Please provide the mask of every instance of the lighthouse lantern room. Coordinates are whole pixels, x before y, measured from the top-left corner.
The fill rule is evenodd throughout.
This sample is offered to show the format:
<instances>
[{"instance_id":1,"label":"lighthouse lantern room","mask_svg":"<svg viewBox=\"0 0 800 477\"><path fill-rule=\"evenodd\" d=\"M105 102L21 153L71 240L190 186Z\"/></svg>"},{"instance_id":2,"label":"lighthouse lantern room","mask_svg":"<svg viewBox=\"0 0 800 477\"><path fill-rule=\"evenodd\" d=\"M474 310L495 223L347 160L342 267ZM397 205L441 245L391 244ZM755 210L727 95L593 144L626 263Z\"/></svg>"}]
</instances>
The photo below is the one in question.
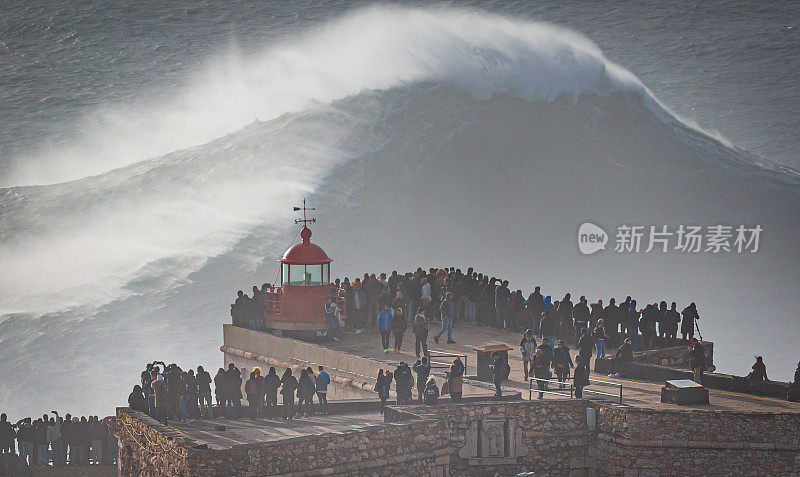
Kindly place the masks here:
<instances>
[{"instance_id":1,"label":"lighthouse lantern room","mask_svg":"<svg viewBox=\"0 0 800 477\"><path fill-rule=\"evenodd\" d=\"M332 261L322 248L310 241L312 233L307 224L316 222L316 219L307 217L307 212L315 209L307 207L304 199L302 208L295 206L294 211L303 211L303 218L294 220L298 224L302 223L302 228L300 232L301 242L291 246L280 259L280 286L272 287L266 295L265 327L274 330L309 331L315 332L327 329L323 305L330 294L330 265Z\"/></svg>"}]
</instances>

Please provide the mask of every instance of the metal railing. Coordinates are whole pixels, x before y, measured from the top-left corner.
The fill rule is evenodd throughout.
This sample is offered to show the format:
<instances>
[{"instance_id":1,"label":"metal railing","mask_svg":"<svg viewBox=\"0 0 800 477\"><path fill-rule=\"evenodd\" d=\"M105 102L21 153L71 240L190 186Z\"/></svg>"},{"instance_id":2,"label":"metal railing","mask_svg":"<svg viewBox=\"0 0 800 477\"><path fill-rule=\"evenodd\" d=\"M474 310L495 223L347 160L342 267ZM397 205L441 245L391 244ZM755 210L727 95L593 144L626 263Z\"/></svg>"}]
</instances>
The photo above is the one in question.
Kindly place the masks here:
<instances>
[{"instance_id":1,"label":"metal railing","mask_svg":"<svg viewBox=\"0 0 800 477\"><path fill-rule=\"evenodd\" d=\"M532 400L533 393L537 392L551 394L565 397L574 398L575 391L574 384L574 377L568 377L565 381L561 382L556 380L531 377L529 381L529 400ZM595 384L618 387L619 393L613 393L588 389L588 385L581 389L582 393L589 393L618 398L621 405L623 401L623 385L619 383L589 378L589 386ZM534 382L541 382L552 383L559 386L559 390L542 389L534 388ZM563 389L562 385L567 385L568 389ZM567 390L570 392L567 395Z\"/></svg>"},{"instance_id":2,"label":"metal railing","mask_svg":"<svg viewBox=\"0 0 800 477\"><path fill-rule=\"evenodd\" d=\"M453 357L451 358L459 357L463 359L464 369L463 375L466 376L467 375L468 363L468 358L466 354L461 354L448 352L433 350L429 350L429 363L432 369L449 369L452 363L448 363L436 362L431 359L435 356L444 357Z\"/></svg>"},{"instance_id":3,"label":"metal railing","mask_svg":"<svg viewBox=\"0 0 800 477\"><path fill-rule=\"evenodd\" d=\"M539 378L531 377L529 380L529 400L532 400L533 392L551 394L566 397L572 399L574 395L574 389L573 384L566 381L559 382L558 380ZM559 386L559 390L555 391L547 389L539 389L538 386L534 390L534 382L538 383L541 382L552 383ZM563 389L562 386L567 386L567 389ZM568 389L569 393L566 392Z\"/></svg>"},{"instance_id":4,"label":"metal railing","mask_svg":"<svg viewBox=\"0 0 800 477\"><path fill-rule=\"evenodd\" d=\"M585 393L589 393L617 398L619 398L619 403L622 404L623 400L623 384L614 382L593 379L589 378L589 386L596 383L601 385L619 387L619 393L613 393L602 391L598 391L586 388L585 386L581 391Z\"/></svg>"}]
</instances>

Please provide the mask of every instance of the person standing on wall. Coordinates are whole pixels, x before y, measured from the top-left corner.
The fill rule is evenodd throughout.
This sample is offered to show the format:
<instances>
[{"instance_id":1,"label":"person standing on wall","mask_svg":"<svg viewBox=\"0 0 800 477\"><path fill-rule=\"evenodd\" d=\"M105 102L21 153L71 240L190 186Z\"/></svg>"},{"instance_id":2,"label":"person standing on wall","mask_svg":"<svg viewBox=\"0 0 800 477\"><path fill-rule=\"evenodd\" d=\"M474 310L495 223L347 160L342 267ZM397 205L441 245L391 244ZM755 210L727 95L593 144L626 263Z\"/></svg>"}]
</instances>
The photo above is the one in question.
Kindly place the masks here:
<instances>
[{"instance_id":1,"label":"person standing on wall","mask_svg":"<svg viewBox=\"0 0 800 477\"><path fill-rule=\"evenodd\" d=\"M694 337L695 322L700 319L695 304L693 302L681 312L683 319L681 325L681 333L684 340L692 340Z\"/></svg>"},{"instance_id":2,"label":"person standing on wall","mask_svg":"<svg viewBox=\"0 0 800 477\"><path fill-rule=\"evenodd\" d=\"M460 359L460 357L456 357L451 365L451 366L447 375L448 381L448 387L452 403L460 403L462 399L463 389L463 376L465 367L463 363Z\"/></svg>"},{"instance_id":3,"label":"person standing on wall","mask_svg":"<svg viewBox=\"0 0 800 477\"><path fill-rule=\"evenodd\" d=\"M696 338L692 338L690 349L690 362L691 368L694 374L694 381L699 384L702 384L702 377L705 364L704 346Z\"/></svg>"},{"instance_id":4,"label":"person standing on wall","mask_svg":"<svg viewBox=\"0 0 800 477\"><path fill-rule=\"evenodd\" d=\"M286 420L291 420L294 416L294 394L299 382L292 374L291 369L287 368L284 373L281 382L282 386L281 391L283 402L283 418Z\"/></svg>"},{"instance_id":5,"label":"person standing on wall","mask_svg":"<svg viewBox=\"0 0 800 477\"><path fill-rule=\"evenodd\" d=\"M315 385L317 395L320 407L320 414L324 415L328 415L327 390L328 386L330 383L330 375L325 371L323 366L319 364Z\"/></svg>"},{"instance_id":6,"label":"person standing on wall","mask_svg":"<svg viewBox=\"0 0 800 477\"><path fill-rule=\"evenodd\" d=\"M502 398L502 389L501 387L505 369L506 363L502 356L500 352L495 352L492 354L493 362L491 366L493 371L493 380L496 390L494 397L499 400L503 399Z\"/></svg>"}]
</instances>

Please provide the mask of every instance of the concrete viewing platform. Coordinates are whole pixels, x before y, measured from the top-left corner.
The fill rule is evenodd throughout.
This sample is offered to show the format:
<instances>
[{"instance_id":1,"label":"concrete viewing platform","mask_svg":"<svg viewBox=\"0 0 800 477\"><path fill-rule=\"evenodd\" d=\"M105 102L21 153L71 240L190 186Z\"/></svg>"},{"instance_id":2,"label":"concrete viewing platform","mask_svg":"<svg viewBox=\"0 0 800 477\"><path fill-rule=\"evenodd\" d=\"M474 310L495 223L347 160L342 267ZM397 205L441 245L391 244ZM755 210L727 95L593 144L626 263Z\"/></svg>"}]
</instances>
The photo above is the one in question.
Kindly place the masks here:
<instances>
[{"instance_id":1,"label":"concrete viewing platform","mask_svg":"<svg viewBox=\"0 0 800 477\"><path fill-rule=\"evenodd\" d=\"M260 340L266 352L281 360L299 365L325 365L333 375L351 376L350 383L367 383L360 389L369 392L378 368L394 369L401 360L413 365L415 361L413 334L407 330L401 352L382 352L379 332L371 329L359 334L343 333L340 342L327 341L310 343L251 330L225 325L225 343L231 350L226 352L226 363L231 362L247 367L248 361L233 355L232 350L238 348L237 344L250 351L258 348ZM623 385L623 404L644 409L705 410L744 412L783 412L800 413L800 404L777 398L710 389L710 405L681 405L661 403L661 388L665 383L622 378L614 378L592 372L590 378ZM434 343L432 337L436 330L432 327L428 342L430 351L439 351L467 356L467 375L464 381L464 396L489 396L493 395L493 384L474 380L476 360L475 347L491 343L504 343L513 349L509 351L510 377L503 385L505 390L521 392L524 399L528 397L529 383L524 380L522 360L518 345L522 334L466 323L457 323L454 332L456 344ZM612 385L596 384L586 389L618 394L618 388ZM613 397L587 393L584 398L613 401ZM433 369L432 374L441 385L445 368ZM453 359L433 356L431 361L445 366ZM545 394L544 399L563 399L559 395ZM572 349L571 354L574 360L578 350ZM596 367L594 356L590 368ZM341 387L341 381L334 387ZM556 390L552 384L550 390Z\"/></svg>"},{"instance_id":2,"label":"concrete viewing platform","mask_svg":"<svg viewBox=\"0 0 800 477\"><path fill-rule=\"evenodd\" d=\"M405 336L411 346L399 353L383 353L377 331L344 335L341 342L312 343L224 325L224 363L234 363L248 373L255 365L298 368L323 364L332 376L332 389L340 399L329 402L331 414L291 420L253 418L200 420L162 424L143 414L123 407L117 410L122 475L231 476L288 475L295 476L330 475L356 476L367 475L476 476L530 472L540 475L723 475L746 474L796 475L800 458L800 404L770 397L710 389L709 404L679 405L660 402L662 382L609 377L595 374L591 377L605 382L586 387L583 399L570 398L568 389L536 399L537 389L529 401L529 383L524 380L519 346L520 334L460 322L455 329L455 345L429 343L431 350L466 356L468 370L464 382L464 404L452 404L445 394L436 405L388 406L384 417L379 414L379 401L372 389L378 368L393 369L401 360L412 364L416 359L410 332ZM503 388L508 400L493 400L493 384L477 380L475 347L493 343L508 345L511 373ZM643 363L654 360L678 367L685 365L684 347L673 347L639 356ZM433 374L441 385L450 357L433 357ZM608 395L590 394L587 390L607 391ZM623 387L622 404L617 392Z\"/></svg>"}]
</instances>

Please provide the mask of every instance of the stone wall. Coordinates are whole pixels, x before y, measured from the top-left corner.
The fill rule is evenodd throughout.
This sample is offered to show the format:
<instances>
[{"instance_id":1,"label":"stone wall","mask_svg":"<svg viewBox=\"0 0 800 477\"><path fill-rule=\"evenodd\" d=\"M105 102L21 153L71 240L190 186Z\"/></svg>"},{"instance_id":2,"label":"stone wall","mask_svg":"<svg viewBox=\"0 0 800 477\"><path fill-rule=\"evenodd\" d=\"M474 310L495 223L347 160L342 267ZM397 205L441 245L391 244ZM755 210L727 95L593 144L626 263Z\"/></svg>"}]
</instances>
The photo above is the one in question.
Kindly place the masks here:
<instances>
[{"instance_id":1,"label":"stone wall","mask_svg":"<svg viewBox=\"0 0 800 477\"><path fill-rule=\"evenodd\" d=\"M119 454L118 460L120 469L124 469L122 475L147 477L165 475L188 475L187 459L195 443L173 429L162 424L143 413L126 408L118 408L116 413L118 432Z\"/></svg>"},{"instance_id":2,"label":"stone wall","mask_svg":"<svg viewBox=\"0 0 800 477\"><path fill-rule=\"evenodd\" d=\"M641 363L653 364L689 370L691 358L688 344L679 344L681 345L652 350L642 351L634 353L634 360ZM713 370L713 342L703 342L706 366L709 370Z\"/></svg>"},{"instance_id":3,"label":"stone wall","mask_svg":"<svg viewBox=\"0 0 800 477\"><path fill-rule=\"evenodd\" d=\"M800 413L771 413L683 410L651 410L604 402L578 399L479 403L458 405L388 407L384 424L355 430L237 446L223 452L198 449L196 444L144 415L125 408L117 409L120 426L120 460L124 475L212 476L305 475L395 475L445 476L514 475L521 472L533 472L537 475L579 475L583 473L632 476L659 475L798 475L800 464ZM593 408L594 420L587 418L587 408Z\"/></svg>"},{"instance_id":4,"label":"stone wall","mask_svg":"<svg viewBox=\"0 0 800 477\"><path fill-rule=\"evenodd\" d=\"M202 449L193 441L141 413L125 408L117 408L118 422L125 423L120 426L120 467L122 476L178 476L195 477L212 476L305 475L382 476L411 475L440 477L448 474L449 448L444 422L428 422L417 419L401 424L388 424L341 432L336 432L264 443L241 445L222 451Z\"/></svg>"},{"instance_id":5,"label":"stone wall","mask_svg":"<svg viewBox=\"0 0 800 477\"><path fill-rule=\"evenodd\" d=\"M583 400L543 400L545 401L487 402L471 405L461 405L398 407L391 408L386 415L387 422L401 422L406 419L421 419L431 422L444 423L450 444L450 468L452 475L467 476L491 475L498 471L502 475L515 475L521 472L533 472L554 475L565 475L586 469L586 450L591 438L587 425L586 414L587 402ZM493 433L497 436L496 443L486 442L492 439Z\"/></svg>"},{"instance_id":6,"label":"stone wall","mask_svg":"<svg viewBox=\"0 0 800 477\"><path fill-rule=\"evenodd\" d=\"M800 413L741 413L728 411L666 410L647 410L605 403L591 403L597 413L597 435L588 450L588 459L593 462L598 473L612 475L797 475L800 465Z\"/></svg>"}]
</instances>

